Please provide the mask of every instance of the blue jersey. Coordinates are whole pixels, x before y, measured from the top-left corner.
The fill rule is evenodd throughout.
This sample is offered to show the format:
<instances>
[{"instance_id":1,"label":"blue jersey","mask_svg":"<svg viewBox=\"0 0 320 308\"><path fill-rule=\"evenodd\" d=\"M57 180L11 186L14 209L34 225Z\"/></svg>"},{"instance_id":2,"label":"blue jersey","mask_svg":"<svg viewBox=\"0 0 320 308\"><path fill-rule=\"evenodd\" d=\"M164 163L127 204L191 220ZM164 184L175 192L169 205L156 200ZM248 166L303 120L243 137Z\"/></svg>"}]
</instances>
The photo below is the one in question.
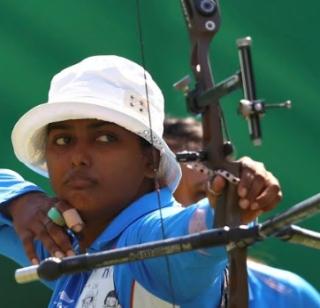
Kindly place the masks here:
<instances>
[{"instance_id":1,"label":"blue jersey","mask_svg":"<svg viewBox=\"0 0 320 308\"><path fill-rule=\"evenodd\" d=\"M226 250L222 247L195 251L176 255L167 258L162 257L104 268L84 273L63 276L56 281L47 284L54 290L49 307L85 307L160 308L171 307L174 300L175 307L188 308L201 307L206 308L219 307L221 302L224 273L227 262ZM161 210L160 214L157 192L153 192L142 197L134 202L120 213L88 249L88 253L129 246L170 237L180 236L211 228L214 214L206 200L185 209L180 206L174 199L168 188L162 188L159 194ZM320 307L320 295L313 287L297 275L260 264L249 263L248 274L250 307ZM1 214L0 219L0 253L16 261L23 266L30 265L9 219ZM9 200L29 190L33 191L39 189L34 185L25 181L15 173L0 169L0 194L1 205L5 206ZM40 242L36 242L36 248L40 259L50 256ZM74 249L78 247L77 237L73 236ZM165 235L162 234L162 223Z\"/></svg>"}]
</instances>

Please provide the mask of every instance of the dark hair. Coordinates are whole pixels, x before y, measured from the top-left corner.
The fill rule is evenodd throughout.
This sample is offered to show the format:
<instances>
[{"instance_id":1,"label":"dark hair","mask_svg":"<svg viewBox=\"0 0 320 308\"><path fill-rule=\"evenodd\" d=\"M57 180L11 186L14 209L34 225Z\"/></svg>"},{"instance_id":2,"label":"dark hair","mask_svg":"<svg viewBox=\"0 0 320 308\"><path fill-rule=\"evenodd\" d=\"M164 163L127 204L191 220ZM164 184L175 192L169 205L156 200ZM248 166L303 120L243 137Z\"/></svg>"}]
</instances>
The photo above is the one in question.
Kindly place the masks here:
<instances>
[{"instance_id":1,"label":"dark hair","mask_svg":"<svg viewBox=\"0 0 320 308\"><path fill-rule=\"evenodd\" d=\"M202 145L202 128L201 123L190 117L186 118L181 118L167 117L164 122L164 130L163 137L167 143L170 148L175 152L186 150L196 151L201 149Z\"/></svg>"},{"instance_id":2,"label":"dark hair","mask_svg":"<svg viewBox=\"0 0 320 308\"><path fill-rule=\"evenodd\" d=\"M139 140L140 144L143 148L147 148L152 146L152 144L150 143L145 139L139 136Z\"/></svg>"}]
</instances>

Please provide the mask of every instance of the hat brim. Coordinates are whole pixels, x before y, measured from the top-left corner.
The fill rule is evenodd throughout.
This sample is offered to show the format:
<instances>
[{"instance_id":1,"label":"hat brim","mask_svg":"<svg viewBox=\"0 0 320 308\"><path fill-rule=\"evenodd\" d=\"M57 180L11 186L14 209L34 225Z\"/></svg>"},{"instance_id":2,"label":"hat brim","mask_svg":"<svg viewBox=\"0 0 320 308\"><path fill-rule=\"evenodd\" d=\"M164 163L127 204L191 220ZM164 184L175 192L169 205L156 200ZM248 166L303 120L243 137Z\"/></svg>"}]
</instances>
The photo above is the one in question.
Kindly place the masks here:
<instances>
[{"instance_id":1,"label":"hat brim","mask_svg":"<svg viewBox=\"0 0 320 308\"><path fill-rule=\"evenodd\" d=\"M121 110L115 108L115 104L105 102L102 104L89 97L86 102L67 102L47 103L36 106L20 118L14 127L11 138L15 154L20 161L36 172L44 176L48 177L48 172L44 152L46 133L46 128L49 123L71 120L82 119L97 119L114 123L142 137L160 151L160 157L159 175L172 192L175 191L181 177L181 170L173 152L169 148L161 136L158 136L154 130L150 129L150 125L141 121L141 117L135 111L122 106ZM152 134L153 141L151 141L150 134Z\"/></svg>"}]
</instances>

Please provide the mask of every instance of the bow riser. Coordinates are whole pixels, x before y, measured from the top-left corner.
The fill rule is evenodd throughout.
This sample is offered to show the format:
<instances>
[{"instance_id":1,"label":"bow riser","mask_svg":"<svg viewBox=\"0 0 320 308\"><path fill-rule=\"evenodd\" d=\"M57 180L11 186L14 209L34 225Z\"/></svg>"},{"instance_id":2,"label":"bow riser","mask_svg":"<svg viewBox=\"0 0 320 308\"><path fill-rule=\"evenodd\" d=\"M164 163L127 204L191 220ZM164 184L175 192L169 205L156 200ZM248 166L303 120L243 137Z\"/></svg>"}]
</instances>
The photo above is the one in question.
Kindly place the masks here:
<instances>
[{"instance_id":1,"label":"bow riser","mask_svg":"<svg viewBox=\"0 0 320 308\"><path fill-rule=\"evenodd\" d=\"M182 5L189 33L191 44L191 65L195 81L195 89L189 92L187 98L188 104L193 113L201 113L202 117L203 135L203 145L206 155L206 159L204 162L210 169L215 170L221 169L233 175L234 177L239 178L240 172L240 164L229 160L226 145L223 128L223 117L221 108L218 97L212 99L209 105L203 108L199 108L200 97L207 91L213 89L215 85L209 58L209 49L211 41L219 29L220 25L220 12L219 3L212 0L181 0ZM247 307L248 303L247 296L247 284L246 249L235 248L229 255L230 284L229 291L229 300L228 307ZM232 183L227 183L224 193L222 201L216 210L215 221L215 227L220 227L227 226L234 227L240 225L240 209L238 205L239 199L237 192L237 187Z\"/></svg>"}]
</instances>

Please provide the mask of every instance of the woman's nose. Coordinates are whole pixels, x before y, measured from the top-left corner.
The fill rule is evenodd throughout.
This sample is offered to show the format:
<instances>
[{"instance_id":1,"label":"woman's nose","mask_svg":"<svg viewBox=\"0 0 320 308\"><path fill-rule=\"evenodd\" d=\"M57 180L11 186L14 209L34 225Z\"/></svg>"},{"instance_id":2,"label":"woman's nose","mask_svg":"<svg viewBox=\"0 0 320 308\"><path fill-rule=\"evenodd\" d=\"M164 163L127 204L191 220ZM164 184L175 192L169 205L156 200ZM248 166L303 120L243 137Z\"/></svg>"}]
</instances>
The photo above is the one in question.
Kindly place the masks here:
<instances>
[{"instance_id":1,"label":"woman's nose","mask_svg":"<svg viewBox=\"0 0 320 308\"><path fill-rule=\"evenodd\" d=\"M90 166L91 164L90 146L86 144L79 143L75 145L72 154L72 164L74 167L83 166Z\"/></svg>"}]
</instances>

